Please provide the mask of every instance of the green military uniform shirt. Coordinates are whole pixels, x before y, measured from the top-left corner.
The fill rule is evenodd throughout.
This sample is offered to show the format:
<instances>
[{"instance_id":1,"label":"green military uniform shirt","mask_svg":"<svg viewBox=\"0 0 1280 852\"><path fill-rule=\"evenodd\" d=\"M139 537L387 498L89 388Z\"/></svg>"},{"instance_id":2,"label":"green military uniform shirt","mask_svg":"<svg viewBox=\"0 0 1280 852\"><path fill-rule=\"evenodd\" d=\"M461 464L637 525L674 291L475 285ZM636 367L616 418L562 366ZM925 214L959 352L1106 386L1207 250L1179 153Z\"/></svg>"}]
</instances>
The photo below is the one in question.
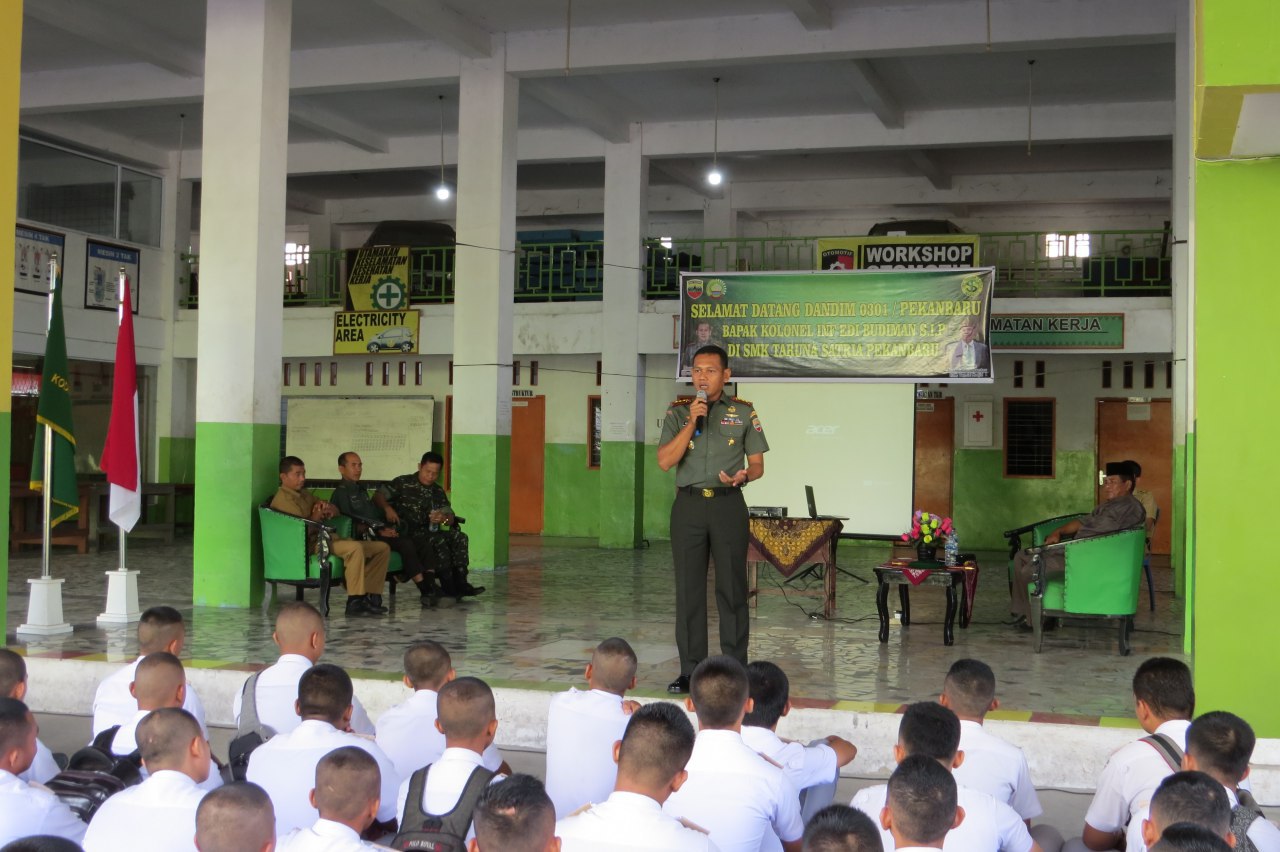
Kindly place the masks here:
<instances>
[{"instance_id":1,"label":"green military uniform shirt","mask_svg":"<svg viewBox=\"0 0 1280 852\"><path fill-rule=\"evenodd\" d=\"M395 508L410 534L428 533L430 523L429 516L432 511L440 510L453 513L446 491L437 483L423 485L415 472L397 477L380 490L383 495Z\"/></svg>"},{"instance_id":2,"label":"green military uniform shirt","mask_svg":"<svg viewBox=\"0 0 1280 852\"><path fill-rule=\"evenodd\" d=\"M691 486L701 488L725 487L718 476L722 470L730 476L743 468L746 456L764 453L769 449L759 419L750 401L723 395L710 405L701 435L694 436L676 468L676 487ZM690 419L689 407L695 398L681 397L672 403L666 414L659 445L664 445L673 439Z\"/></svg>"},{"instance_id":3,"label":"green military uniform shirt","mask_svg":"<svg viewBox=\"0 0 1280 852\"><path fill-rule=\"evenodd\" d=\"M352 480L343 479L339 485L334 488L331 500L341 513L356 520L375 523L384 523L385 519L383 512L372 502L364 485L359 482Z\"/></svg>"}]
</instances>

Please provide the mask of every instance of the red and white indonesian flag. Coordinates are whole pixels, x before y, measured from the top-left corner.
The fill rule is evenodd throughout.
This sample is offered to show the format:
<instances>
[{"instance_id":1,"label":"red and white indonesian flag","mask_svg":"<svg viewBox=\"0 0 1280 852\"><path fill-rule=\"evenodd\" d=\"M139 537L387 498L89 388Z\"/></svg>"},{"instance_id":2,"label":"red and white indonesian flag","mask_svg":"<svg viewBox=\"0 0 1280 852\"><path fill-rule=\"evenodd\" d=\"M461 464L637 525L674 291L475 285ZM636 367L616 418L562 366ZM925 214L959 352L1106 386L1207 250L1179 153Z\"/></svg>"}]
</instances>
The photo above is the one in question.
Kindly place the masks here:
<instances>
[{"instance_id":1,"label":"red and white indonesian flag","mask_svg":"<svg viewBox=\"0 0 1280 852\"><path fill-rule=\"evenodd\" d=\"M120 278L121 298L111 414L101 465L110 484L109 503L109 518L124 532L130 532L139 519L141 510L141 484L139 442L139 406L136 362L129 279L122 271Z\"/></svg>"}]
</instances>

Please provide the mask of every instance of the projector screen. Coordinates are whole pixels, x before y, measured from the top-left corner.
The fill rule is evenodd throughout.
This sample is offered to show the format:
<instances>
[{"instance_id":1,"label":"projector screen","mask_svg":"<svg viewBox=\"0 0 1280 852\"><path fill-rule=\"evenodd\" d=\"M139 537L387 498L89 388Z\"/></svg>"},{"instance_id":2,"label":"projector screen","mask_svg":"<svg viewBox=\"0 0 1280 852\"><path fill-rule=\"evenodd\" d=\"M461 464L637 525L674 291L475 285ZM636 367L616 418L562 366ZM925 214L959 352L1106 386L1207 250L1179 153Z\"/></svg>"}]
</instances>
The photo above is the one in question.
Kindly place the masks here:
<instances>
[{"instance_id":1,"label":"projector screen","mask_svg":"<svg viewBox=\"0 0 1280 852\"><path fill-rule=\"evenodd\" d=\"M819 514L846 516L845 533L896 535L907 529L913 506L915 386L910 383L846 383L738 382L736 395L754 403L771 450L765 454L765 476L747 487L745 496L749 506L786 506L790 517L808 517L804 485L812 485Z\"/></svg>"}]
</instances>

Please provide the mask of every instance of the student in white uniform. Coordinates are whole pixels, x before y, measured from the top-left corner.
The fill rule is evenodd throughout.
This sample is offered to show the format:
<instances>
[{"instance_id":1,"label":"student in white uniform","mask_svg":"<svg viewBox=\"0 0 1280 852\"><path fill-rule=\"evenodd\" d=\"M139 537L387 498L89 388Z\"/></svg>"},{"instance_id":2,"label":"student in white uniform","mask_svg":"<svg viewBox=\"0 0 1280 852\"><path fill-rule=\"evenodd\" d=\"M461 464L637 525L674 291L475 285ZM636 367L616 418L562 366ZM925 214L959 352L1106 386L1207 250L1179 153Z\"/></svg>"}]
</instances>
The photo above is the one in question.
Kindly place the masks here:
<instances>
[{"instance_id":1,"label":"student in white uniform","mask_svg":"<svg viewBox=\"0 0 1280 852\"><path fill-rule=\"evenodd\" d=\"M1183 770L1166 777L1153 795L1146 818L1141 820L1138 848L1131 852L1143 852L1157 843L1167 828L1176 823L1192 823L1208 829L1235 847L1235 839L1231 832L1231 807L1224 786L1203 772Z\"/></svg>"},{"instance_id":2,"label":"student in white uniform","mask_svg":"<svg viewBox=\"0 0 1280 852\"><path fill-rule=\"evenodd\" d=\"M129 688L134 679L134 672L140 660L151 653L166 651L179 658L185 643L185 626L181 615L175 608L157 605L144 611L137 627L139 654L137 660L123 666L100 682L94 696L92 733L93 737L110 727L127 723L133 718L138 708ZM204 707L194 689L188 684L182 707L195 717L202 730L208 736Z\"/></svg>"},{"instance_id":3,"label":"student in white uniform","mask_svg":"<svg viewBox=\"0 0 1280 852\"><path fill-rule=\"evenodd\" d=\"M283 605L276 618L273 640L282 652L277 662L258 673L255 691L255 705L259 721L277 734L291 731L302 722L296 711L298 683L303 674L320 660L326 646L326 629L324 619L314 607L305 601L293 601ZM357 697L353 696L353 711L350 727L352 732L365 735L374 735L375 727ZM233 714L236 724L240 724L243 700L243 687L233 698Z\"/></svg>"},{"instance_id":4,"label":"student in white uniform","mask_svg":"<svg viewBox=\"0 0 1280 852\"><path fill-rule=\"evenodd\" d=\"M803 852L883 852L879 826L864 813L846 805L830 805L817 813L806 825L803 840Z\"/></svg>"},{"instance_id":5,"label":"student in white uniform","mask_svg":"<svg viewBox=\"0 0 1280 852\"><path fill-rule=\"evenodd\" d=\"M6 697L0 699L0 847L15 839L35 835L54 835L80 843L87 826L48 789L21 780L18 775L28 769L35 755L38 727L33 716L21 701Z\"/></svg>"},{"instance_id":6,"label":"student in white uniform","mask_svg":"<svg viewBox=\"0 0 1280 852\"><path fill-rule=\"evenodd\" d=\"M1120 748L1111 755L1101 773L1086 817L1082 838L1068 841L1064 848L1065 852L1081 852L1086 849L1101 852L1115 848L1125 834L1126 826L1141 815L1161 781L1179 768L1179 764L1172 765L1154 744L1138 739ZM1190 672L1185 663L1171 658L1157 657L1142 662L1133 678L1136 717L1147 735L1166 738L1180 752L1185 749L1185 735L1194 714L1195 696Z\"/></svg>"},{"instance_id":7,"label":"student in white uniform","mask_svg":"<svg viewBox=\"0 0 1280 852\"><path fill-rule=\"evenodd\" d=\"M233 782L205 795L197 810L195 844L199 852L272 852L276 842L274 812L269 796L260 786L249 782Z\"/></svg>"},{"instance_id":8,"label":"student in white uniform","mask_svg":"<svg viewBox=\"0 0 1280 852\"><path fill-rule=\"evenodd\" d=\"M352 712L353 687L350 677L338 666L321 663L308 670L299 681L298 712L302 722L292 732L275 736L255 749L250 756L246 776L247 780L259 784L270 796L274 809L278 836L285 836L294 829L313 825L320 815L309 799L315 777L315 768L325 754L348 744L363 749L377 761L381 775L380 807L377 815L378 821L389 824L395 816L395 792L400 781L391 761L372 740L346 731Z\"/></svg>"},{"instance_id":9,"label":"student in white uniform","mask_svg":"<svg viewBox=\"0 0 1280 852\"><path fill-rule=\"evenodd\" d=\"M746 668L734 658L721 655L707 658L698 665L691 678L691 694L685 703L697 716L700 729L687 767L688 779L663 805L667 813L705 828L720 852L752 852L782 848L786 852L800 852L803 829L797 792L782 769L755 752L743 740L741 731L744 715L752 709Z\"/></svg>"},{"instance_id":10,"label":"student in white uniform","mask_svg":"<svg viewBox=\"0 0 1280 852\"><path fill-rule=\"evenodd\" d=\"M941 763L923 755L910 755L901 760L888 782L886 802L879 816L879 823L891 837L892 844L885 847L903 852L947 848L946 841L952 831L960 827L966 817L964 809L958 805L959 791L951 772ZM979 847L964 847L967 852L978 852Z\"/></svg>"},{"instance_id":11,"label":"student in white uniform","mask_svg":"<svg viewBox=\"0 0 1280 852\"><path fill-rule=\"evenodd\" d=\"M379 809L380 787L380 773L377 763L367 752L353 746L346 746L330 752L321 759L315 769L314 787L310 794L310 800L319 813L319 819L309 827L296 829L278 842L276 852L358 852L379 847L360 839L363 834L375 820Z\"/></svg>"},{"instance_id":12,"label":"student in white uniform","mask_svg":"<svg viewBox=\"0 0 1280 852\"><path fill-rule=\"evenodd\" d=\"M672 703L656 702L640 708L631 717L623 737L613 748L617 769L615 790L601 804L592 804L561 820L556 827L564 852L629 852L633 850L664 850L668 852L706 852L717 849L705 831L700 831L663 812L662 807L672 793L680 789L687 777L685 766L694 748L695 732L685 713Z\"/></svg>"},{"instance_id":13,"label":"student in white uniform","mask_svg":"<svg viewBox=\"0 0 1280 852\"><path fill-rule=\"evenodd\" d=\"M964 821L946 836L945 849L953 852L1043 852L1031 837L1025 824L1014 810L1007 805L979 791L960 786L957 793L959 805L966 814ZM965 755L959 751L960 723L954 713L936 702L921 702L907 706L900 722L898 738L893 751L895 759L900 765L905 758L914 755L930 758L949 771L962 764ZM888 791L885 784L859 790L850 804L875 819L885 807ZM886 852L894 850L894 839L886 826L881 838Z\"/></svg>"},{"instance_id":14,"label":"student in white uniform","mask_svg":"<svg viewBox=\"0 0 1280 852\"><path fill-rule=\"evenodd\" d=\"M553 804L542 783L535 777L518 773L489 786L481 796L475 811L475 823L476 835L468 841L468 852L560 852L562 843L555 833L556 824Z\"/></svg>"},{"instance_id":15,"label":"student in white uniform","mask_svg":"<svg viewBox=\"0 0 1280 852\"><path fill-rule=\"evenodd\" d=\"M205 792L197 786L208 777L210 766L209 746L193 716L178 707L150 711L137 728L138 746L148 775L140 785L129 787L107 799L93 817L83 842L84 852L114 852L123 848L136 852L195 852L196 811Z\"/></svg>"},{"instance_id":16,"label":"student in white uniform","mask_svg":"<svg viewBox=\"0 0 1280 852\"><path fill-rule=\"evenodd\" d=\"M491 784L507 776L493 773L484 765L483 755L493 742L498 725L495 700L491 689L484 681L473 677L461 677L444 684L439 691L435 727L445 738L445 748L439 759L429 765L420 806L425 814L443 815L452 811L457 804L471 776L478 771L492 774ZM393 803L400 831L416 828L405 823L405 806L412 777L400 784ZM467 840L474 836L474 825L468 831Z\"/></svg>"},{"instance_id":17,"label":"student in white uniform","mask_svg":"<svg viewBox=\"0 0 1280 852\"><path fill-rule=\"evenodd\" d=\"M1183 762L1184 769L1203 771L1224 786L1232 809L1232 831L1236 836L1238 849L1246 838L1258 852L1280 852L1280 828L1262 816L1251 794L1240 787L1250 773L1249 765L1256 742L1254 731L1244 719L1226 711L1213 711L1202 715L1193 722L1186 732L1186 751Z\"/></svg>"},{"instance_id":18,"label":"student in white uniform","mask_svg":"<svg viewBox=\"0 0 1280 852\"><path fill-rule=\"evenodd\" d=\"M802 819L807 823L812 816L832 803L840 768L853 762L858 750L851 742L832 734L806 746L801 743L782 739L776 733L779 720L790 713L789 681L782 669L772 662L756 661L747 665L753 709L743 718L742 739L750 747L782 767L800 796L802 804Z\"/></svg>"},{"instance_id":19,"label":"student in white uniform","mask_svg":"<svg viewBox=\"0 0 1280 852\"><path fill-rule=\"evenodd\" d=\"M618 768L613 759L614 746L622 737L631 713L640 706L637 702L625 700L626 691L635 687L638 661L635 652L625 640L616 637L600 642L584 670L589 690L584 692L573 688L552 698L548 714L546 757L546 790L555 805L557 819L561 819L586 804L603 801L613 790Z\"/></svg>"},{"instance_id":20,"label":"student in white uniform","mask_svg":"<svg viewBox=\"0 0 1280 852\"><path fill-rule=\"evenodd\" d=\"M403 656L404 684L414 691L408 699L383 713L375 726L378 746L392 759L401 778L406 778L415 771L439 760L446 747L444 734L436 727L438 694L443 685L457 678L448 650L438 642L425 640L413 643ZM512 771L503 760L497 746L491 743L483 753L483 765L496 773L509 775Z\"/></svg>"},{"instance_id":21,"label":"student in white uniform","mask_svg":"<svg viewBox=\"0 0 1280 852\"><path fill-rule=\"evenodd\" d=\"M0 697L8 697L25 702L28 688L27 672L24 658L8 648L0 648ZM46 782L60 771L50 751L38 738L36 755L29 768L18 776L24 781L42 783Z\"/></svg>"}]
</instances>

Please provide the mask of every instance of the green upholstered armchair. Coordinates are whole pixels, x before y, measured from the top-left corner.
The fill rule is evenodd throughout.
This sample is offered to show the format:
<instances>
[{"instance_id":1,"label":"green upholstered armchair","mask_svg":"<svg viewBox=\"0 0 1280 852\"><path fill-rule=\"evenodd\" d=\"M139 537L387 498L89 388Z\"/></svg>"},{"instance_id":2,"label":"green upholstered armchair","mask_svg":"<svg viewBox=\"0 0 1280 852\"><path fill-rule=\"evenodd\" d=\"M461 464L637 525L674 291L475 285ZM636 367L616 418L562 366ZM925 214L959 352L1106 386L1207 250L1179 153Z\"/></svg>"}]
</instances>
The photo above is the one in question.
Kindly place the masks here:
<instances>
[{"instance_id":1,"label":"green upholstered armchair","mask_svg":"<svg viewBox=\"0 0 1280 852\"><path fill-rule=\"evenodd\" d=\"M343 573L343 560L330 552L331 534L335 530L341 535L350 535L350 519L340 516L332 520L333 529L320 523L275 510L265 503L258 510L261 531L265 581L270 587L271 597L275 596L277 584L294 585L298 601L303 598L303 590L307 588L320 588L320 610L326 617L329 612L329 594L331 585L341 580ZM319 537L319 553L310 553L307 541L309 530Z\"/></svg>"},{"instance_id":2,"label":"green upholstered armchair","mask_svg":"<svg viewBox=\"0 0 1280 852\"><path fill-rule=\"evenodd\" d=\"M1009 541L1008 582L1012 589L1014 562L1017 553L1024 547L1043 547L1046 538L1051 532L1071 521L1084 517L1089 513L1076 513L1040 520L1019 528L1005 531L1002 535ZM1029 536L1030 540L1024 546L1023 541L1023 536Z\"/></svg>"},{"instance_id":3,"label":"green upholstered armchair","mask_svg":"<svg viewBox=\"0 0 1280 852\"><path fill-rule=\"evenodd\" d=\"M1041 652L1045 618L1058 616L1115 619L1119 622L1119 651L1124 657L1130 653L1128 638L1138 605L1145 547L1145 527L1077 540L1070 540L1043 547L1034 558L1035 576L1029 587L1032 628L1034 632L1034 651ZM1049 574L1044 570L1043 554L1061 550L1065 560L1065 571L1061 574Z\"/></svg>"}]
</instances>

